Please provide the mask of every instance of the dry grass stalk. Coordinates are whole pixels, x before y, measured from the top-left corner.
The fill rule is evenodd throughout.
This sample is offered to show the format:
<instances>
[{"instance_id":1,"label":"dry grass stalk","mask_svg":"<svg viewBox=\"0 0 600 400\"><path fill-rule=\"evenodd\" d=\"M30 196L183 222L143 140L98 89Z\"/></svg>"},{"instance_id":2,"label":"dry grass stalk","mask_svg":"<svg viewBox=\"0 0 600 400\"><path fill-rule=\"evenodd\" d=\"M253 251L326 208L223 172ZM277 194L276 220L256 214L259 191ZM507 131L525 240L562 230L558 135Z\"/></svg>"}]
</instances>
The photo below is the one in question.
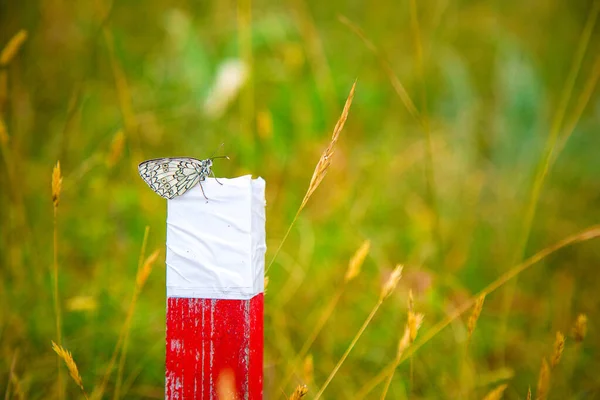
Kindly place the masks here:
<instances>
[{"instance_id":1,"label":"dry grass stalk","mask_svg":"<svg viewBox=\"0 0 600 400\"><path fill-rule=\"evenodd\" d=\"M483 289L480 293L488 295L504 285L509 281L550 255L565 247L578 243L585 242L600 237L600 225L594 225L556 242L551 245L546 247L524 261L518 264L513 266ZM474 306L477 298L471 298L453 312L432 326L403 356L400 362L402 362L409 358L424 345L450 324L465 313L469 309ZM385 379L389 376L390 371L396 367L393 361L366 383L357 393L355 397L358 399L363 398Z\"/></svg>"},{"instance_id":2,"label":"dry grass stalk","mask_svg":"<svg viewBox=\"0 0 600 400\"><path fill-rule=\"evenodd\" d=\"M548 363L545 357L543 357L538 380L536 398L538 400L543 400L547 398L549 392L550 380L550 368Z\"/></svg>"},{"instance_id":3,"label":"dry grass stalk","mask_svg":"<svg viewBox=\"0 0 600 400\"><path fill-rule=\"evenodd\" d=\"M62 178L61 173L60 162L58 161L53 169L52 178L52 197L53 205L55 209L59 206L60 196L62 185Z\"/></svg>"},{"instance_id":4,"label":"dry grass stalk","mask_svg":"<svg viewBox=\"0 0 600 400\"><path fill-rule=\"evenodd\" d=\"M484 400L498 400L502 399L504 392L506 389L508 385L507 384L503 384L498 386L487 394L483 399Z\"/></svg>"},{"instance_id":5,"label":"dry grass stalk","mask_svg":"<svg viewBox=\"0 0 600 400\"><path fill-rule=\"evenodd\" d=\"M412 311L408 311L408 320L407 322L410 335L410 343L412 344L415 340L417 336L418 331L423 323L424 315L419 313L415 313Z\"/></svg>"},{"instance_id":6,"label":"dry grass stalk","mask_svg":"<svg viewBox=\"0 0 600 400\"><path fill-rule=\"evenodd\" d=\"M350 106L351 106L355 91L356 81L352 87L343 109L342 113L334 128L332 138L328 146L322 154L313 173L308 189L303 199L300 207L298 213L303 209L311 196L318 187L325 176L331 163L331 159L334 153L336 143L348 117Z\"/></svg>"},{"instance_id":7,"label":"dry grass stalk","mask_svg":"<svg viewBox=\"0 0 600 400\"><path fill-rule=\"evenodd\" d=\"M396 356L394 362L394 367L389 372L389 374L380 398L383 400L387 397L387 394L397 366L398 366L404 352L413 342L422 323L424 317L423 314L415 314L413 308L412 291L409 291L409 301L408 299L409 306L407 322L405 326L404 332L398 343Z\"/></svg>"},{"instance_id":8,"label":"dry grass stalk","mask_svg":"<svg viewBox=\"0 0 600 400\"><path fill-rule=\"evenodd\" d=\"M266 276L264 278L264 284L263 295L266 295L268 286L269 284L269 278L270 277Z\"/></svg>"},{"instance_id":9,"label":"dry grass stalk","mask_svg":"<svg viewBox=\"0 0 600 400\"><path fill-rule=\"evenodd\" d=\"M403 335L398 343L396 358L398 360L400 360L404 352L408 347L409 345L413 343L422 324L424 317L424 315L420 313L415 313L409 310L408 315L407 323Z\"/></svg>"},{"instance_id":10,"label":"dry grass stalk","mask_svg":"<svg viewBox=\"0 0 600 400\"><path fill-rule=\"evenodd\" d=\"M134 309L136 303L140 293L146 281L152 270L152 267L158 258L160 252L157 248L151 255L147 257L142 266L138 268L138 272L136 278L136 285L130 307L126 318L122 349L120 355L113 399L119 399L126 356L128 349L130 327ZM147 239L147 235L145 235L144 244L144 248ZM145 232L148 233L148 227Z\"/></svg>"},{"instance_id":11,"label":"dry grass stalk","mask_svg":"<svg viewBox=\"0 0 600 400\"><path fill-rule=\"evenodd\" d=\"M313 329L295 358L291 361L282 381L281 388L285 388L294 373L294 368L305 356L318 335L333 312L345 289L345 285L339 285L335 293L325 308L315 325ZM360 272L361 266L370 248L370 243L367 239L356 252L350 261L343 283L347 283L356 277Z\"/></svg>"},{"instance_id":12,"label":"dry grass stalk","mask_svg":"<svg viewBox=\"0 0 600 400\"><path fill-rule=\"evenodd\" d=\"M317 188L323 179L331 162L331 158L334 153L335 145L344 126L348 116L349 111L355 92L356 82L354 82L347 99L340 117L335 125L331 141L323 153L316 166L307 191L296 214L265 271L267 273L277 257L283 245L290 233L300 213L303 209L311 196Z\"/></svg>"},{"instance_id":13,"label":"dry grass stalk","mask_svg":"<svg viewBox=\"0 0 600 400\"><path fill-rule=\"evenodd\" d=\"M112 140L109 153L107 158L106 163L108 167L112 167L117 164L123 153L125 145L125 136L123 131L119 130L115 135Z\"/></svg>"},{"instance_id":14,"label":"dry grass stalk","mask_svg":"<svg viewBox=\"0 0 600 400\"><path fill-rule=\"evenodd\" d=\"M370 248L370 240L365 240L357 250L349 262L349 265L344 278L344 282L348 282L352 280L360 274L361 268L367 255L368 255Z\"/></svg>"},{"instance_id":15,"label":"dry grass stalk","mask_svg":"<svg viewBox=\"0 0 600 400\"><path fill-rule=\"evenodd\" d=\"M9 140L9 138L6 126L2 117L0 115L0 145L4 146L4 145L8 144Z\"/></svg>"},{"instance_id":16,"label":"dry grass stalk","mask_svg":"<svg viewBox=\"0 0 600 400\"><path fill-rule=\"evenodd\" d=\"M470 339L475 328L482 309L485 298L485 294L479 296L476 301L471 314L468 320L468 335L469 339Z\"/></svg>"},{"instance_id":17,"label":"dry grass stalk","mask_svg":"<svg viewBox=\"0 0 600 400\"><path fill-rule=\"evenodd\" d=\"M53 264L52 269L53 291L53 303L55 315L56 332L58 345L62 345L62 321L58 290L58 234L57 225L58 207L60 199L60 195L62 186L62 178L59 160L53 169L51 182L53 209ZM57 359L58 375L57 379L58 389L58 399L64 399L64 393L62 373L59 361Z\"/></svg>"},{"instance_id":18,"label":"dry grass stalk","mask_svg":"<svg viewBox=\"0 0 600 400\"><path fill-rule=\"evenodd\" d=\"M554 346L554 350L551 362L551 366L553 370L558 364L561 358L564 349L565 341L565 337L561 332L557 332L555 341Z\"/></svg>"},{"instance_id":19,"label":"dry grass stalk","mask_svg":"<svg viewBox=\"0 0 600 400\"><path fill-rule=\"evenodd\" d=\"M87 394L84 389L82 379L80 375L76 364L70 352L66 350L62 347L58 345L52 340L52 349L57 353L59 357L63 359L69 371L70 375L75 382L80 388L83 394L86 399L88 398Z\"/></svg>"},{"instance_id":20,"label":"dry grass stalk","mask_svg":"<svg viewBox=\"0 0 600 400\"><path fill-rule=\"evenodd\" d=\"M305 396L306 395L308 391L308 387L305 385L298 385L290 397L289 400L298 400Z\"/></svg>"},{"instance_id":21,"label":"dry grass stalk","mask_svg":"<svg viewBox=\"0 0 600 400\"><path fill-rule=\"evenodd\" d=\"M102 399L109 379L111 375L120 351L121 351L121 356L119 360L119 369L114 393L115 397L119 396L122 369L124 365L127 348L127 341L133 315L138 297L141 291L138 281L138 277L136 275L136 284L132 298L127 313L125 321L121 329L118 340L116 344L102 380L101 384L96 386L91 395L91 400L98 400ZM149 226L146 226L138 260L138 276L144 268L144 258L149 232ZM150 259L151 256L145 259Z\"/></svg>"},{"instance_id":22,"label":"dry grass stalk","mask_svg":"<svg viewBox=\"0 0 600 400\"><path fill-rule=\"evenodd\" d=\"M0 54L0 67L4 67L7 66L18 52L28 35L26 30L19 30L11 39L4 48Z\"/></svg>"},{"instance_id":23,"label":"dry grass stalk","mask_svg":"<svg viewBox=\"0 0 600 400\"><path fill-rule=\"evenodd\" d=\"M529 385L528 392L526 398L526 400L531 400L532 396L531 388Z\"/></svg>"},{"instance_id":24,"label":"dry grass stalk","mask_svg":"<svg viewBox=\"0 0 600 400\"><path fill-rule=\"evenodd\" d=\"M307 384L311 384L314 380L314 362L312 354L310 354L306 356L304 361L303 368L304 382Z\"/></svg>"},{"instance_id":25,"label":"dry grass stalk","mask_svg":"<svg viewBox=\"0 0 600 400\"><path fill-rule=\"evenodd\" d=\"M393 292L400 279L403 266L398 264L384 285L381 292L380 297L361 327L344 353L332 371L323 385L313 399L318 400L326 389L358 341L375 315L381 305L386 298L390 296Z\"/></svg>"},{"instance_id":26,"label":"dry grass stalk","mask_svg":"<svg viewBox=\"0 0 600 400\"><path fill-rule=\"evenodd\" d=\"M402 276L402 272L403 266L401 265L397 265L390 275L388 279L383 286L381 291L380 298L384 299L391 295L395 289Z\"/></svg>"},{"instance_id":27,"label":"dry grass stalk","mask_svg":"<svg viewBox=\"0 0 600 400\"><path fill-rule=\"evenodd\" d=\"M587 316L584 314L579 314L576 320L575 324L573 328L573 335L576 342L577 343L581 343L584 339L586 335L587 331Z\"/></svg>"},{"instance_id":28,"label":"dry grass stalk","mask_svg":"<svg viewBox=\"0 0 600 400\"><path fill-rule=\"evenodd\" d=\"M141 289L144 285L150 273L151 273L153 264L156 262L161 251L157 249L149 256L148 256L143 265L138 271L136 279L136 285L138 289Z\"/></svg>"},{"instance_id":29,"label":"dry grass stalk","mask_svg":"<svg viewBox=\"0 0 600 400\"><path fill-rule=\"evenodd\" d=\"M220 373L217 381L216 388L217 396L218 400L236 400L238 399L236 387L235 382L235 375L231 369L227 369Z\"/></svg>"},{"instance_id":30,"label":"dry grass stalk","mask_svg":"<svg viewBox=\"0 0 600 400\"><path fill-rule=\"evenodd\" d=\"M5 399L6 400L10 398L23 399L25 398L25 396L21 383L16 374L15 371L19 350L17 349L13 355L10 367L9 374L9 379L6 386ZM14 390L14 394L11 398L11 384Z\"/></svg>"}]
</instances>

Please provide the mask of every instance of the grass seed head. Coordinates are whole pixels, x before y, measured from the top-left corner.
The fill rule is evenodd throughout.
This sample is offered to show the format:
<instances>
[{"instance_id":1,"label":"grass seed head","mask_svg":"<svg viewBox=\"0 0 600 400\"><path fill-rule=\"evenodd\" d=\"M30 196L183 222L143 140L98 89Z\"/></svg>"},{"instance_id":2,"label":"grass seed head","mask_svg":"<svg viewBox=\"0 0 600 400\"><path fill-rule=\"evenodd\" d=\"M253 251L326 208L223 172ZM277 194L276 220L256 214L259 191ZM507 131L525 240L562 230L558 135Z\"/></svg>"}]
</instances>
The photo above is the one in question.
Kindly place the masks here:
<instances>
[{"instance_id":1,"label":"grass seed head","mask_svg":"<svg viewBox=\"0 0 600 400\"><path fill-rule=\"evenodd\" d=\"M551 365L552 369L554 369L558 364L561 358L564 348L565 343L565 339L564 335L560 332L557 332L556 335L556 340L555 338L553 357L552 356Z\"/></svg>"},{"instance_id":2,"label":"grass seed head","mask_svg":"<svg viewBox=\"0 0 600 400\"><path fill-rule=\"evenodd\" d=\"M117 164L121 157L125 146L125 136L122 130L119 130L115 135L112 140L111 144L110 151L106 160L107 167L112 167Z\"/></svg>"},{"instance_id":3,"label":"grass seed head","mask_svg":"<svg viewBox=\"0 0 600 400\"><path fill-rule=\"evenodd\" d=\"M311 196L318 187L325 176L327 172L327 170L331 163L331 159L334 153L336 143L347 119L354 95L356 83L356 81L352 87L344 107L341 115L334 128L332 138L328 146L322 154L316 166L307 191L303 199L298 212L303 209Z\"/></svg>"},{"instance_id":4,"label":"grass seed head","mask_svg":"<svg viewBox=\"0 0 600 400\"><path fill-rule=\"evenodd\" d=\"M498 400L502 399L504 391L505 391L508 385L507 384L503 384L498 386L487 394L484 398L484 400Z\"/></svg>"},{"instance_id":5,"label":"grass seed head","mask_svg":"<svg viewBox=\"0 0 600 400\"><path fill-rule=\"evenodd\" d=\"M9 139L5 123L1 116L0 117L0 145L4 145L8 143Z\"/></svg>"},{"instance_id":6,"label":"grass seed head","mask_svg":"<svg viewBox=\"0 0 600 400\"><path fill-rule=\"evenodd\" d=\"M537 388L536 399L541 400L545 400L548 396L550 381L550 368L548 363L545 357L542 360L538 381Z\"/></svg>"},{"instance_id":7,"label":"grass seed head","mask_svg":"<svg viewBox=\"0 0 600 400\"><path fill-rule=\"evenodd\" d=\"M62 347L58 345L52 340L52 348L65 363L69 371L71 377L84 393L85 393L81 376L80 375L76 364L70 352L66 350Z\"/></svg>"},{"instance_id":8,"label":"grass seed head","mask_svg":"<svg viewBox=\"0 0 600 400\"><path fill-rule=\"evenodd\" d=\"M7 66L18 52L24 42L27 38L28 35L26 30L19 30L11 39L4 48L0 54L0 66Z\"/></svg>"},{"instance_id":9,"label":"grass seed head","mask_svg":"<svg viewBox=\"0 0 600 400\"><path fill-rule=\"evenodd\" d=\"M308 391L308 387L305 385L298 385L290 397L289 400L298 400L305 396L306 395Z\"/></svg>"},{"instance_id":10,"label":"grass seed head","mask_svg":"<svg viewBox=\"0 0 600 400\"><path fill-rule=\"evenodd\" d=\"M148 277L152 270L152 266L157 259L161 251L157 249L145 260L143 266L138 272L136 279L136 285L138 289L141 289L145 283Z\"/></svg>"},{"instance_id":11,"label":"grass seed head","mask_svg":"<svg viewBox=\"0 0 600 400\"><path fill-rule=\"evenodd\" d=\"M381 291L380 298L384 299L391 295L395 289L402 276L402 272L403 266L401 265L397 265L390 275L388 279L383 286Z\"/></svg>"},{"instance_id":12,"label":"grass seed head","mask_svg":"<svg viewBox=\"0 0 600 400\"><path fill-rule=\"evenodd\" d=\"M52 178L52 199L55 210L57 208L60 200L60 196L62 185L62 179L60 166L60 162L58 161L53 169Z\"/></svg>"},{"instance_id":13,"label":"grass seed head","mask_svg":"<svg viewBox=\"0 0 600 400\"><path fill-rule=\"evenodd\" d=\"M531 388L529 385L528 392L526 398L526 400L531 400L532 396Z\"/></svg>"},{"instance_id":14,"label":"grass seed head","mask_svg":"<svg viewBox=\"0 0 600 400\"><path fill-rule=\"evenodd\" d=\"M310 354L305 357L303 367L304 382L309 384L313 382L314 380L314 363L312 354Z\"/></svg>"},{"instance_id":15,"label":"grass seed head","mask_svg":"<svg viewBox=\"0 0 600 400\"><path fill-rule=\"evenodd\" d=\"M407 324L409 329L410 335L410 341L412 344L416 338L418 331L421 327L424 316L423 314L417 314L412 311L408 311L408 317Z\"/></svg>"},{"instance_id":16,"label":"grass seed head","mask_svg":"<svg viewBox=\"0 0 600 400\"><path fill-rule=\"evenodd\" d=\"M587 331L587 316L584 314L579 314L576 320L575 324L573 328L573 334L574 338L577 343L581 343L584 339L586 335Z\"/></svg>"},{"instance_id":17,"label":"grass seed head","mask_svg":"<svg viewBox=\"0 0 600 400\"><path fill-rule=\"evenodd\" d=\"M369 252L370 248L370 240L365 240L358 249L350 260L349 265L344 278L345 282L349 282L350 281L360 274L361 268L364 261Z\"/></svg>"},{"instance_id":18,"label":"grass seed head","mask_svg":"<svg viewBox=\"0 0 600 400\"><path fill-rule=\"evenodd\" d=\"M468 320L468 334L469 338L471 337L473 332L475 328L479 317L482 310L483 304L485 299L485 295L481 295L476 301L475 306L474 304L473 310Z\"/></svg>"}]
</instances>

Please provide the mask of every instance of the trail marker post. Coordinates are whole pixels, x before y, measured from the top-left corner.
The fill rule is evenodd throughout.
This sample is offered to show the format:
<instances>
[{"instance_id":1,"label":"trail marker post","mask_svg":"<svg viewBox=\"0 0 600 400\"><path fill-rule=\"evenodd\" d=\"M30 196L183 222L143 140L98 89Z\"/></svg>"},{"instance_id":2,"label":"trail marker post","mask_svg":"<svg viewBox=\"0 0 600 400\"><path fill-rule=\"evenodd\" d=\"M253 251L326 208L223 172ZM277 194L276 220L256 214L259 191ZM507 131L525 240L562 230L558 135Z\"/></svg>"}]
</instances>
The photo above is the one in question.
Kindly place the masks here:
<instances>
[{"instance_id":1,"label":"trail marker post","mask_svg":"<svg viewBox=\"0 0 600 400\"><path fill-rule=\"evenodd\" d=\"M252 179L250 175L232 179L220 179L221 185L213 179L207 179L201 183L208 199L204 198L200 188L195 187L182 195L168 201L166 254L167 274L166 350L166 399L218 399L219 382L225 376L230 377L237 399L262 399L263 387L263 326L265 231L265 182L262 178Z\"/></svg>"}]
</instances>

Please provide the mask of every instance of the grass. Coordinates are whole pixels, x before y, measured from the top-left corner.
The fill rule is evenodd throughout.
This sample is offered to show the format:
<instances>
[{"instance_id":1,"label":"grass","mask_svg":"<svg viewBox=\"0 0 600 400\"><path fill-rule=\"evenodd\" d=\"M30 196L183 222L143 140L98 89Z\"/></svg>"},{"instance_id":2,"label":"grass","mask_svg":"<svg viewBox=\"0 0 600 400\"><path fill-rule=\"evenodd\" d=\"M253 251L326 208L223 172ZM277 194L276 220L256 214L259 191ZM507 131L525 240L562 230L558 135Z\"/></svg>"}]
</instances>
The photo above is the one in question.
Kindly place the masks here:
<instances>
[{"instance_id":1,"label":"grass","mask_svg":"<svg viewBox=\"0 0 600 400\"><path fill-rule=\"evenodd\" d=\"M217 176L260 175L267 181L268 291L265 298L265 398L344 398L445 399L574 398L592 397L600 391L597 328L600 306L598 265L599 207L598 156L599 2L498 4L477 2L385 1L372 5L294 0L286 3L241 1L174 5L151 0L143 8L125 3L0 5L0 297L0 395L7 399L113 398L164 398L164 236L165 204L137 177L136 164L145 159L169 155L210 156L221 142L232 162L216 166ZM249 74L236 76L245 83L220 94L215 83L222 67L233 59ZM231 398L232 377L225 375L218 385L222 398ZM219 102L220 115L208 112L208 100Z\"/></svg>"}]
</instances>

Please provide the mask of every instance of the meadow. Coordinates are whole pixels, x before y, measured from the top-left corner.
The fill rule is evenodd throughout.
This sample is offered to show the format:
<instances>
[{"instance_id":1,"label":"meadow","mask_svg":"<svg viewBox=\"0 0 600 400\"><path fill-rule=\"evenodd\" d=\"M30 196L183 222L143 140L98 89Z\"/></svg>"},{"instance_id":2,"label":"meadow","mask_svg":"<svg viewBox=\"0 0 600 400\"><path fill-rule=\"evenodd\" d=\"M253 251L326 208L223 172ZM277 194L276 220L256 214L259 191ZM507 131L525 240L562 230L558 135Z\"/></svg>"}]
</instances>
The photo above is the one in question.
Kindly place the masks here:
<instances>
[{"instance_id":1,"label":"meadow","mask_svg":"<svg viewBox=\"0 0 600 400\"><path fill-rule=\"evenodd\" d=\"M282 2L259 0L192 2L94 0L90 2L0 2L0 395L7 399L164 399L165 315L165 200L154 194L138 176L137 165L145 159L167 156L209 157L218 151L231 159L214 161L217 177L262 176L267 182L267 286L265 300L265 345L264 390L266 399L600 399L600 337L596 328L600 313L600 100L597 84L600 72L600 1L513 1L383 0L378 2L293 0Z\"/></svg>"}]
</instances>

